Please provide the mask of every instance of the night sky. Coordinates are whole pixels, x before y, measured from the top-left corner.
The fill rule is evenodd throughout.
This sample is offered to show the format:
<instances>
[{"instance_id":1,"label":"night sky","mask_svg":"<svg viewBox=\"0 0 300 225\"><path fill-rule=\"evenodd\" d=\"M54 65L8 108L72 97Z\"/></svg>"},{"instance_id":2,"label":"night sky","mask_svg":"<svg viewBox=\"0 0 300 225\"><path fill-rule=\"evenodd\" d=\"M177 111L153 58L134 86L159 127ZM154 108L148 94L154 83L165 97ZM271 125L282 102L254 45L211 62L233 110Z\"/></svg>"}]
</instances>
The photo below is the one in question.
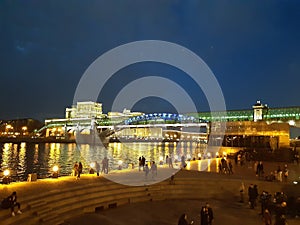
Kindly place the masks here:
<instances>
[{"instance_id":1,"label":"night sky","mask_svg":"<svg viewBox=\"0 0 300 225\"><path fill-rule=\"evenodd\" d=\"M79 80L93 61L106 52L120 45L135 41L146 40L161 40L176 43L194 52L205 61L216 77L222 89L227 109L249 109L258 99L272 107L300 106L300 1L187 1L172 0L147 1L137 0L103 1L99 0L77 1L39 1L27 0L22 1L0 0L0 74L1 78L0 101L0 119L31 118L42 120L46 118L63 118L65 108L72 105L74 94ZM119 91L130 82L145 76L154 75L170 79L180 85L189 95L196 105L199 111L209 111L209 106L201 88L184 72L172 66L155 62L145 62L127 66L114 74L101 91L98 101L103 103L104 112L110 111L112 103ZM131 110L149 112L173 112L177 110L168 101L158 97L150 97L139 100ZM173 90L166 87L165 91L171 94Z\"/></svg>"}]
</instances>

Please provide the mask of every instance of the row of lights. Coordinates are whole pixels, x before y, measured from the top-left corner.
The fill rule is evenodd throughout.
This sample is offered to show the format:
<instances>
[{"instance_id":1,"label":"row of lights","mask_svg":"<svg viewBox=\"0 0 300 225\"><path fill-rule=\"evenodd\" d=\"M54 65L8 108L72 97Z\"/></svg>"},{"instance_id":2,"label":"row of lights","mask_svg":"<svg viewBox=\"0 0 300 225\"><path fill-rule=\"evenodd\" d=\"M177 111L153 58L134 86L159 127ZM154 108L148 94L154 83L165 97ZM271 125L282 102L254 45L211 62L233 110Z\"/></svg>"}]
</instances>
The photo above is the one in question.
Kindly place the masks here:
<instances>
[{"instance_id":1,"label":"row of lights","mask_svg":"<svg viewBox=\"0 0 300 225\"><path fill-rule=\"evenodd\" d=\"M5 127L5 131L1 133L3 134L1 135L8 135L6 134L17 135L21 135L19 134L25 135L27 134L27 130L28 130L27 126L23 126L21 129L22 133L21 133L17 131L17 132L14 131L14 127L12 125L8 124Z\"/></svg>"},{"instance_id":2,"label":"row of lights","mask_svg":"<svg viewBox=\"0 0 300 225\"><path fill-rule=\"evenodd\" d=\"M3 172L3 176L4 175L2 179L2 183L5 184L9 184L11 181L10 175L10 171L9 169L5 169ZM58 175L59 167L56 165L55 164L52 168L53 173L52 174L52 178L58 178Z\"/></svg>"}]
</instances>

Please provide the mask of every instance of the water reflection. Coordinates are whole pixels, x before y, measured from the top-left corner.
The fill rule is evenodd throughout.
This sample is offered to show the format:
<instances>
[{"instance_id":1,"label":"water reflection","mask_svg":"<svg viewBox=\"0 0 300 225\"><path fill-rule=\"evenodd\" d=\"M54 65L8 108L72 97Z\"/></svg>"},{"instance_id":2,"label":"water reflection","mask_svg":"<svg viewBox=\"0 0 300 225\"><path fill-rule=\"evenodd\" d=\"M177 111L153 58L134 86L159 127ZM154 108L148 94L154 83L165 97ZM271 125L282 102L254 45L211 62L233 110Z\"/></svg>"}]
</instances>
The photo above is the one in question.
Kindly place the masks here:
<instances>
[{"instance_id":1,"label":"water reflection","mask_svg":"<svg viewBox=\"0 0 300 225\"><path fill-rule=\"evenodd\" d=\"M137 166L139 157L144 156L148 162L151 161L159 162L161 157L164 162L167 155L173 158L173 162L180 161L180 156L185 155L186 159L196 157L198 153L202 151L196 143L185 143L167 142L163 143L159 142L139 143L110 143L108 148L86 144L76 145L78 144L48 143L36 144L26 143L14 144L10 143L0 144L0 166L1 170L9 168L14 179L19 180L26 180L29 173L37 173L40 178L50 176L53 165L58 165L60 175L71 175L74 162L82 162L85 174L89 171L90 163L97 161L101 164L102 159L106 156L109 160L109 169L117 169L119 160L122 160L123 164L122 167L125 168L133 164Z\"/></svg>"}]
</instances>

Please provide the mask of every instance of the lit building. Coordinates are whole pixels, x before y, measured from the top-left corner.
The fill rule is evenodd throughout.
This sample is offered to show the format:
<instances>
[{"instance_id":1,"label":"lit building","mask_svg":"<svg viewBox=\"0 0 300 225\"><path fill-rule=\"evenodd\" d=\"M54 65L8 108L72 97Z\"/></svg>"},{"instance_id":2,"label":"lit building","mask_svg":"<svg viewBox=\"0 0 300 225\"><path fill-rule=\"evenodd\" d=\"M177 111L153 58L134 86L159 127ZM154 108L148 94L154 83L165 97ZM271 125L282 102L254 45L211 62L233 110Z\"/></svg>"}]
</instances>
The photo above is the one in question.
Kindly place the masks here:
<instances>
[{"instance_id":1,"label":"lit building","mask_svg":"<svg viewBox=\"0 0 300 225\"><path fill-rule=\"evenodd\" d=\"M221 111L217 111L212 113L210 112L188 113L188 115L205 120L210 121L256 121L261 120L269 122L267 123L276 122L288 122L292 126L296 126L300 127L300 106L286 107L281 107L271 108L266 105L261 104L259 100L253 107L252 109L236 110L228 110L225 112Z\"/></svg>"},{"instance_id":2,"label":"lit building","mask_svg":"<svg viewBox=\"0 0 300 225\"><path fill-rule=\"evenodd\" d=\"M254 112L253 110L253 121L255 122L263 120L265 114L266 116L268 108L267 105L262 105L260 101L257 101L256 104L254 104L252 108L253 108Z\"/></svg>"},{"instance_id":3,"label":"lit building","mask_svg":"<svg viewBox=\"0 0 300 225\"><path fill-rule=\"evenodd\" d=\"M76 106L72 106L72 108L66 108L66 119L77 118L93 118L98 119L96 118L101 118L104 116L102 112L102 103L98 103L90 101L85 101L87 102L77 102Z\"/></svg>"}]
</instances>

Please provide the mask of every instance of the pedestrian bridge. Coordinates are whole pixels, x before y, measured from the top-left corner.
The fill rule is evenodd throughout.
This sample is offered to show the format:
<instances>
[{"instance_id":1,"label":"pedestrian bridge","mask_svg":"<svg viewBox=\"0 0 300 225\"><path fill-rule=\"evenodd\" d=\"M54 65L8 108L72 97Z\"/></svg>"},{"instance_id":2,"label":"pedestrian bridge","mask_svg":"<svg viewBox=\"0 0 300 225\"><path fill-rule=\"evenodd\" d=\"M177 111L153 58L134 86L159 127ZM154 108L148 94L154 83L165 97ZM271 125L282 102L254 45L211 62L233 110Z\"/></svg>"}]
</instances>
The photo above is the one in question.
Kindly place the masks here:
<instances>
[{"instance_id":1,"label":"pedestrian bridge","mask_svg":"<svg viewBox=\"0 0 300 225\"><path fill-rule=\"evenodd\" d=\"M153 113L151 114L146 114L139 116L127 118L113 118L115 117L98 119L90 118L81 118L59 119L51 119L45 121L46 125L36 132L40 135L42 134L47 137L50 136L62 136L80 134L89 134L96 131L103 136L108 137L118 132L125 136L141 136L146 135L147 132L154 133L163 131L191 133L207 134L208 128L208 122L191 116L187 116L179 114L165 113Z\"/></svg>"}]
</instances>

